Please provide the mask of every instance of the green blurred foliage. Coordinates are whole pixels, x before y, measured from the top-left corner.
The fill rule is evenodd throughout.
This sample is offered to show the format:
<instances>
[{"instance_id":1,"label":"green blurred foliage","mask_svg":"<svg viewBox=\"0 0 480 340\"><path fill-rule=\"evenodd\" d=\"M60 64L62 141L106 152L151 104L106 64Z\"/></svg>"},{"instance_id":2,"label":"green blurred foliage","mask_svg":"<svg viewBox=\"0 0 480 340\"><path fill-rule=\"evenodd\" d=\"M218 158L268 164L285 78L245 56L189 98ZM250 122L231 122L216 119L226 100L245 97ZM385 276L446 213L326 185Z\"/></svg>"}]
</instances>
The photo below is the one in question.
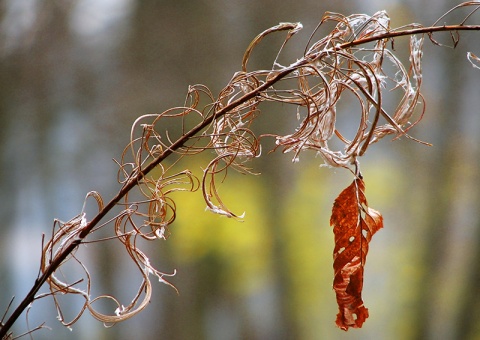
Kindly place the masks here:
<instances>
[{"instance_id":1,"label":"green blurred foliage","mask_svg":"<svg viewBox=\"0 0 480 340\"><path fill-rule=\"evenodd\" d=\"M263 213L267 201L259 178L231 173L220 188L224 187L222 199L232 211L242 214L242 210L246 212L245 222L235 219L215 215L205 209L206 205L200 192L190 193L177 193L173 195L177 204L177 217L171 229L172 233L168 240L176 262L181 263L194 263L210 258L216 258L218 262L220 273L218 277L221 281L217 284L224 287L228 292L236 294L246 294L256 287L271 276L272 242L269 238L268 224Z\"/></svg>"}]
</instances>

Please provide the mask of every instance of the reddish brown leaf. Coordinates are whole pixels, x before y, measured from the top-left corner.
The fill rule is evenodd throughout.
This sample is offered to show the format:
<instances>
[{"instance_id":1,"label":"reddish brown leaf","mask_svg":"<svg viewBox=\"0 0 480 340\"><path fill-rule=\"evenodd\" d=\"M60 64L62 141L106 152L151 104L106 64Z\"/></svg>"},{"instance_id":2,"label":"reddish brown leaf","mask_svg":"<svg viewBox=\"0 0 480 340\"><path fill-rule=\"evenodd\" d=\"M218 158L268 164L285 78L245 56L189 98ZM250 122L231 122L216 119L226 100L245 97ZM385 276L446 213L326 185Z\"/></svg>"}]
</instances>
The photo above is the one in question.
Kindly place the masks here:
<instances>
[{"instance_id":1,"label":"reddish brown leaf","mask_svg":"<svg viewBox=\"0 0 480 340\"><path fill-rule=\"evenodd\" d=\"M336 297L339 310L336 321L338 327L346 331L349 327L360 328L369 315L368 310L364 305L361 295L363 286L364 267L370 241L374 233L383 227L383 218L379 212L368 207L365 195L365 185L362 179L355 179L352 184L341 192L334 203L330 223L333 228L335 239L335 245L333 254L334 280L333 287L336 293Z\"/></svg>"}]
</instances>

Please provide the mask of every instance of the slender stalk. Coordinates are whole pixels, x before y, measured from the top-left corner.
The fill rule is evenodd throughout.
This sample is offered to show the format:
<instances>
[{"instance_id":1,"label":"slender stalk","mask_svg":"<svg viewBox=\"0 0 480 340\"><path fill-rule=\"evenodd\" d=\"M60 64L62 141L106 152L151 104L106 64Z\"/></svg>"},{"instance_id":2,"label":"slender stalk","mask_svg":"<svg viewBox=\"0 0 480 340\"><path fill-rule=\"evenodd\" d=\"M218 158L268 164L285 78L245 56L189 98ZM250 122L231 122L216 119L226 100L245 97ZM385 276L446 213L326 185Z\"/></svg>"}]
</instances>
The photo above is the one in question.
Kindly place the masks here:
<instances>
[{"instance_id":1,"label":"slender stalk","mask_svg":"<svg viewBox=\"0 0 480 340\"><path fill-rule=\"evenodd\" d=\"M419 34L430 34L438 32L449 31L480 31L480 25L443 25L441 26L421 27L412 29L396 31L375 35L371 37L360 39L355 40L339 45L335 50L341 50L346 48L380 40L385 39L391 39L396 37L405 36L409 36Z\"/></svg>"},{"instance_id":2,"label":"slender stalk","mask_svg":"<svg viewBox=\"0 0 480 340\"><path fill-rule=\"evenodd\" d=\"M274 77L257 88L246 94L217 112L209 116L204 120L186 133L160 155L128 181L119 191L94 217L85 227L76 239L71 242L61 253L57 255L45 270L42 275L37 278L33 286L29 292L0 329L0 339L2 339L27 307L35 300L35 296L39 290L48 279L60 266L65 259L80 245L82 241L110 210L132 189L152 170L174 152L184 146L186 142L208 126L216 119L224 115L231 110L254 97L260 92L268 88L294 70L289 69L279 73Z\"/></svg>"}]
</instances>

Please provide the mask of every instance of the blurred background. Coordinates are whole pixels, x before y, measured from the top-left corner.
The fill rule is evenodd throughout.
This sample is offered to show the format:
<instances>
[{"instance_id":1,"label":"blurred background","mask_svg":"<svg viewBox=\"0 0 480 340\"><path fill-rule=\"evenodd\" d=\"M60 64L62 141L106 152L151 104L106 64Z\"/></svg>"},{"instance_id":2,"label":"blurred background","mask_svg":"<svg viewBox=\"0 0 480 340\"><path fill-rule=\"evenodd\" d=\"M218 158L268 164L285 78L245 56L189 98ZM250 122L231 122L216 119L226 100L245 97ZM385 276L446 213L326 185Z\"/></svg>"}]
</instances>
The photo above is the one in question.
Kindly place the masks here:
<instances>
[{"instance_id":1,"label":"blurred background","mask_svg":"<svg viewBox=\"0 0 480 340\"><path fill-rule=\"evenodd\" d=\"M34 339L368 339L480 339L480 91L480 70L473 68L465 57L468 50L480 56L480 32L463 32L456 50L425 44L423 93L427 103L425 118L411 132L412 136L433 144L431 148L404 138L392 142L389 137L371 147L361 162L370 206L383 213L385 226L372 240L366 266L363 299L371 315L362 328L343 332L334 326L337 309L332 283L333 234L329 222L333 200L353 180L349 172L318 167L323 161L305 153L299 163L291 163L292 154L268 153L252 165L261 176L243 176L232 173L221 188L226 203L233 211L247 214L241 223L206 212L200 193L178 195L178 216L169 239L148 245L152 263L160 270L177 273L169 279L179 290L178 296L172 288L154 281L154 295L147 309L132 319L107 329L86 313L71 331L61 326L51 297L34 302L27 319L22 315L13 330L18 334L43 322L52 329L35 332ZM0 239L0 315L15 294L15 307L34 283L39 267L42 234L50 235L54 217L65 221L80 213L86 192L96 189L107 201L118 191L116 163L129 139L130 126L138 116L183 104L188 85L203 83L217 94L240 68L244 50L258 33L280 22L303 22L304 30L295 37L283 58L289 63L301 57L307 40L325 11L372 14L384 8L391 15L393 27L415 22L429 25L459 1L444 0L339 0L335 1L303 0L168 0L158 1L112 0L1 0L0 7L0 215L2 235ZM90 273L95 279L94 294L112 293L125 305L130 303L139 281L131 265L125 265L119 250L109 244L89 246ZM252 56L249 69L270 67L284 35L280 32L277 39L268 37ZM293 108L270 112L265 107L262 122L267 129L292 129L297 123ZM66 316L74 316L76 302L66 302ZM408 48L407 39L398 39L395 44L397 51ZM201 164L185 165L199 174ZM353 113L346 105L341 113L344 118ZM458 23L460 15L448 23Z\"/></svg>"}]
</instances>

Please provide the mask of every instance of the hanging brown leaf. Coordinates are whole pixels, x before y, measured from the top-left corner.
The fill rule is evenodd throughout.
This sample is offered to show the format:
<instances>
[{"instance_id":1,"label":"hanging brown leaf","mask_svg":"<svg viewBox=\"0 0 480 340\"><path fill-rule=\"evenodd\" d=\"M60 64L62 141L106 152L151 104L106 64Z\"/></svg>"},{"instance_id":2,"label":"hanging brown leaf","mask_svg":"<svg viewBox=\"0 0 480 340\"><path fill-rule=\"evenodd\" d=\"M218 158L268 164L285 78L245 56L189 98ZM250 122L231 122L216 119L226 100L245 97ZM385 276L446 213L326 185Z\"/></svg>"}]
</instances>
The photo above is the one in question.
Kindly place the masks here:
<instances>
[{"instance_id":1,"label":"hanging brown leaf","mask_svg":"<svg viewBox=\"0 0 480 340\"><path fill-rule=\"evenodd\" d=\"M337 315L336 324L341 329L346 331L349 327L360 328L369 315L368 310L364 305L361 295L363 286L364 267L370 241L374 233L383 227L383 218L379 212L368 207L365 195L365 184L361 178L356 178L350 186L343 190L334 203L330 223L333 228L335 239L335 246L333 254L334 280L333 287L335 291L339 311Z\"/></svg>"}]
</instances>

